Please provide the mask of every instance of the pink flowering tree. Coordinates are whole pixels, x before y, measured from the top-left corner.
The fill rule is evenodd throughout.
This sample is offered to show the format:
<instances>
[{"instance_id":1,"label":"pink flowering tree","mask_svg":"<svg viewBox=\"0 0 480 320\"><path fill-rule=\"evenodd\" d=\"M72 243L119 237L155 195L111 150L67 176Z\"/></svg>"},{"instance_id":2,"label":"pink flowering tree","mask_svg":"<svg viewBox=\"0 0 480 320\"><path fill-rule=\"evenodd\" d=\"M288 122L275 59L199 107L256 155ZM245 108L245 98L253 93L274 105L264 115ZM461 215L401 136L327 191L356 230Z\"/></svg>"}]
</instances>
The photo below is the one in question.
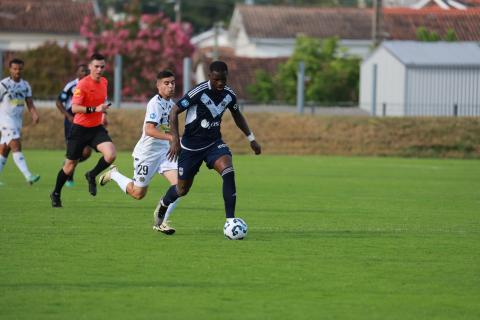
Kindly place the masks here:
<instances>
[{"instance_id":1,"label":"pink flowering tree","mask_svg":"<svg viewBox=\"0 0 480 320\"><path fill-rule=\"evenodd\" d=\"M190 42L191 28L189 24L173 24L169 18L162 13L151 15L141 15L131 11L124 20L115 22L107 18L93 20L86 17L82 26L80 32L87 40L87 46L76 45L76 54L80 60L86 59L96 51L107 57L106 76L109 80L110 90L113 86L114 56L119 53L123 57L122 88L122 96L134 100L144 100L149 96L156 92L155 85L156 74L162 69L170 69L175 73L177 81L177 94L182 93L183 65L183 58L192 56L194 48Z\"/></svg>"}]
</instances>

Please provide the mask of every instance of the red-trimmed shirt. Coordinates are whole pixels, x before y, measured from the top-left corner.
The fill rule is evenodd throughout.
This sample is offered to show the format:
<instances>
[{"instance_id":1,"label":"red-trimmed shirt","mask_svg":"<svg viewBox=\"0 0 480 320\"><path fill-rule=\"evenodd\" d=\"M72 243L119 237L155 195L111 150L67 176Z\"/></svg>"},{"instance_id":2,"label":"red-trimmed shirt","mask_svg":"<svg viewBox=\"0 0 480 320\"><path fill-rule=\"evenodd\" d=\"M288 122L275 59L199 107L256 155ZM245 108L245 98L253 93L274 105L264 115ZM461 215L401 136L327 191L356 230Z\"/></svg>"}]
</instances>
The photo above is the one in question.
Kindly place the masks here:
<instances>
[{"instance_id":1,"label":"red-trimmed shirt","mask_svg":"<svg viewBox=\"0 0 480 320\"><path fill-rule=\"evenodd\" d=\"M78 82L78 84L73 94L72 105L74 104L86 107L96 107L107 100L107 87L108 83L107 78L101 77L99 82L93 80L90 76L86 76ZM103 113L99 112L95 112L93 113L77 113L75 114L73 123L85 127L94 127L102 124Z\"/></svg>"}]
</instances>

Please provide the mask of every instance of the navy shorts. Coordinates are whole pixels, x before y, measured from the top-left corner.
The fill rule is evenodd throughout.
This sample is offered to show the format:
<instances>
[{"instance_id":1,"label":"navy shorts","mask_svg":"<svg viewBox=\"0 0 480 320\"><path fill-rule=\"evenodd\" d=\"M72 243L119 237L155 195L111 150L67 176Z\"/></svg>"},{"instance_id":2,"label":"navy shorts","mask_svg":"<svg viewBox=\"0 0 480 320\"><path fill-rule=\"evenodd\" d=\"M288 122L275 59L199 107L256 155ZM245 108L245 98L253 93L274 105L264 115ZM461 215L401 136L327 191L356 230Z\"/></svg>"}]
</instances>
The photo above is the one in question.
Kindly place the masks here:
<instances>
[{"instance_id":1,"label":"navy shorts","mask_svg":"<svg viewBox=\"0 0 480 320\"><path fill-rule=\"evenodd\" d=\"M79 160L82 156L83 150L85 146L89 146L93 148L97 151L96 146L104 142L112 142L107 130L102 125L94 127L84 127L79 125L73 124L67 140L67 152L66 157L70 160Z\"/></svg>"},{"instance_id":2,"label":"navy shorts","mask_svg":"<svg viewBox=\"0 0 480 320\"><path fill-rule=\"evenodd\" d=\"M212 169L216 160L225 155L233 156L232 155L228 147L222 140L218 140L211 146L203 150L197 151L191 151L182 149L178 160L178 178L182 180L187 180L193 178L198 172L202 162L205 162L208 168Z\"/></svg>"}]
</instances>

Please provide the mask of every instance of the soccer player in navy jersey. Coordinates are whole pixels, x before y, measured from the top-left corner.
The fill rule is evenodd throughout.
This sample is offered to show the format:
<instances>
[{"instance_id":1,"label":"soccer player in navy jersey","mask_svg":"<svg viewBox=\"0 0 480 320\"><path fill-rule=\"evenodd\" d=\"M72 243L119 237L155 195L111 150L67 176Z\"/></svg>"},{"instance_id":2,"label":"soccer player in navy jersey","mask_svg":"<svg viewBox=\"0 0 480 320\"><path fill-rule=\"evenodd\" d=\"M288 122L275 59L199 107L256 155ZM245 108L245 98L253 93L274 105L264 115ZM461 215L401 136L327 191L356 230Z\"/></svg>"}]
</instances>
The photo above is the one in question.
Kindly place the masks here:
<instances>
[{"instance_id":1,"label":"soccer player in navy jersey","mask_svg":"<svg viewBox=\"0 0 480 320\"><path fill-rule=\"evenodd\" d=\"M159 226L163 222L168 206L180 197L187 194L203 161L209 169L215 169L221 176L223 180L223 195L225 207L226 220L235 218L236 190L232 155L228 147L222 139L220 130L221 120L225 110L229 109L238 128L245 134L253 151L257 155L261 153L261 149L247 123L238 106L236 96L232 89L227 86L228 67L224 61L213 61L209 67L209 80L198 85L190 91L173 106L170 115L170 129L173 137L170 143L168 154L169 159L173 160L178 157L178 184L170 187L159 203L154 213L154 225ZM178 115L186 110L185 129L181 141L179 137Z\"/></svg>"}]
</instances>

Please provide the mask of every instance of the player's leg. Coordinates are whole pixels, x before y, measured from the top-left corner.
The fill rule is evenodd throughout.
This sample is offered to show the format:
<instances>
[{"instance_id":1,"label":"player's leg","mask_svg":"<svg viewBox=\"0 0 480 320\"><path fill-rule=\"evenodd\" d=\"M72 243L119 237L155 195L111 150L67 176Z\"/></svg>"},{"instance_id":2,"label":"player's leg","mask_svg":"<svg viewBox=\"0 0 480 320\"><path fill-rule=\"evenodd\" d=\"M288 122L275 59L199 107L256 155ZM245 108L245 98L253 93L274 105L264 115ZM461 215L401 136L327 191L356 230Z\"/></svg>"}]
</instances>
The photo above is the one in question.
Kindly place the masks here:
<instances>
[{"instance_id":1,"label":"player's leg","mask_svg":"<svg viewBox=\"0 0 480 320\"><path fill-rule=\"evenodd\" d=\"M214 164L214 169L221 175L223 182L222 186L222 190L224 201L226 218L232 218L235 216L236 196L236 186L235 182L234 169L232 163L232 158L228 155L224 155L216 160Z\"/></svg>"},{"instance_id":2,"label":"player's leg","mask_svg":"<svg viewBox=\"0 0 480 320\"><path fill-rule=\"evenodd\" d=\"M178 181L176 185L172 185L167 191L165 195L161 198L154 212L154 228L162 224L169 205L176 201L178 198L187 194L193 184L194 178L202 163L205 155L205 151L201 151L193 152L195 151L182 150L178 159Z\"/></svg>"},{"instance_id":3,"label":"player's leg","mask_svg":"<svg viewBox=\"0 0 480 320\"><path fill-rule=\"evenodd\" d=\"M20 130L15 130L13 138L9 143L9 147L12 152L12 156L15 163L18 168L24 176L27 182L31 185L39 180L40 176L36 174L32 174L28 168L25 158L23 154L20 136Z\"/></svg>"},{"instance_id":4,"label":"player's leg","mask_svg":"<svg viewBox=\"0 0 480 320\"><path fill-rule=\"evenodd\" d=\"M69 135L72 127L72 123L65 117L64 122L64 130L65 144L67 145ZM74 185L74 181L73 176L74 178L74 172L72 172L72 173L68 178L65 184L68 187L73 187ZM65 165L65 160L64 163Z\"/></svg>"},{"instance_id":5,"label":"player's leg","mask_svg":"<svg viewBox=\"0 0 480 320\"><path fill-rule=\"evenodd\" d=\"M177 230L170 225L169 218L171 214L178 204L181 198L177 198L176 200L169 205L166 211L164 216L163 221L160 225L154 223L153 229L169 235L173 234ZM170 170L166 170L164 171L160 170L160 172L169 182L172 187L178 184L178 172L175 168ZM176 164L175 165L176 168Z\"/></svg>"},{"instance_id":6,"label":"player's leg","mask_svg":"<svg viewBox=\"0 0 480 320\"><path fill-rule=\"evenodd\" d=\"M3 131L2 129L2 134L0 140L0 173L2 172L4 167L6 164L10 150L6 142L4 142L4 136ZM3 185L2 181L1 183L0 181L0 185Z\"/></svg>"},{"instance_id":7,"label":"player's leg","mask_svg":"<svg viewBox=\"0 0 480 320\"><path fill-rule=\"evenodd\" d=\"M91 146L97 149L102 155L94 168L86 173L85 176L87 180L89 188L89 191L92 196L95 196L97 192L96 183L96 176L109 167L114 161L116 157L116 151L115 147L110 138L107 132L103 126L100 126L90 131L93 135L91 142Z\"/></svg>"},{"instance_id":8,"label":"player's leg","mask_svg":"<svg viewBox=\"0 0 480 320\"><path fill-rule=\"evenodd\" d=\"M151 161L147 161L136 158L134 160L134 179L129 178L120 173L115 165L112 165L109 170L100 176L99 181L101 186L103 186L112 180L116 182L122 191L128 194L138 200L142 199L147 193L149 183L157 171L159 166L159 160Z\"/></svg>"},{"instance_id":9,"label":"player's leg","mask_svg":"<svg viewBox=\"0 0 480 320\"><path fill-rule=\"evenodd\" d=\"M209 153L207 159L207 165L209 168L213 168L221 175L223 182L222 186L222 190L224 201L226 219L235 217L236 193L236 189L234 171L231 152L224 142L219 143L217 148L212 149L212 152Z\"/></svg>"},{"instance_id":10,"label":"player's leg","mask_svg":"<svg viewBox=\"0 0 480 320\"><path fill-rule=\"evenodd\" d=\"M87 143L88 139L84 134L82 127L78 126L74 126L67 142L67 146L66 159L63 166L58 172L56 180L54 189L50 196L52 203L52 207L62 207L61 200L61 193L62 189L69 177L74 171L79 159L81 158L82 152Z\"/></svg>"},{"instance_id":11,"label":"player's leg","mask_svg":"<svg viewBox=\"0 0 480 320\"><path fill-rule=\"evenodd\" d=\"M167 170L169 171L164 171L161 173L166 179L169 182L171 186L174 186L178 184L178 171L176 170ZM176 200L169 205L164 218L166 222L170 216L172 212L175 208L180 200L180 198L177 198ZM190 185L191 187L191 182Z\"/></svg>"}]
</instances>

